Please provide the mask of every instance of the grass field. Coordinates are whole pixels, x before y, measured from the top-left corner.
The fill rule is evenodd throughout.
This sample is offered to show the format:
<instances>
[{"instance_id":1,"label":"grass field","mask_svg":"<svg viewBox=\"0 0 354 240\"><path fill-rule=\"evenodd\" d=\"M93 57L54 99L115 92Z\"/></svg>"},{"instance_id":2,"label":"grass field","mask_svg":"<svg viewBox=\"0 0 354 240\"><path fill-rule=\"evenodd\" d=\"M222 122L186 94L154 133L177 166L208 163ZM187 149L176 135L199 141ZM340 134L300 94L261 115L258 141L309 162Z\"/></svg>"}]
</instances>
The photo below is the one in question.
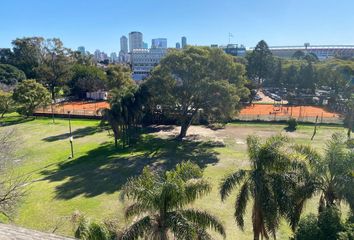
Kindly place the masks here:
<instances>
[{"instance_id":1,"label":"grass field","mask_svg":"<svg viewBox=\"0 0 354 240\"><path fill-rule=\"evenodd\" d=\"M170 169L183 160L191 160L205 168L205 175L213 184L213 190L211 194L195 203L194 207L205 209L221 218L227 230L227 239L252 239L251 217L250 206L248 207L245 232L236 227L233 217L234 196L222 203L218 194L218 186L221 178L226 174L237 169L248 167L245 139L250 133L265 137L276 133L283 132L291 136L299 143L310 144L319 149L323 148L326 140L336 131L346 132L343 128L338 126L321 126L318 130L314 141L310 141L314 126L308 125L300 125L297 131L286 133L284 129L285 125L278 124L246 123L234 123L227 125L225 129L214 131L203 127L195 126L190 130L190 134L200 134L199 138L206 140L221 140L227 145L223 147L215 147L205 142L186 141L181 143L173 140L169 137L174 133L170 128L162 132L145 134L136 146L124 150L114 149L112 139L107 132L99 129L97 120L72 120L74 143L75 159L68 159L70 148L68 137L68 121L64 119L57 119L54 125L50 119L43 118L24 120L14 116L9 116L0 121L5 126L0 127L0 131L11 128L15 128L19 141L19 153L22 157L21 163L17 168L18 173L28 176L33 181L28 187L28 193L19 207L18 212L14 219L16 224L30 228L66 235L72 235L72 229L69 219L73 211L78 210L99 221L108 218L117 218L121 226L127 224L123 217L124 203L120 202L118 197L120 188L127 178L139 174L145 165ZM287 239L291 232L288 226L283 223L278 233L278 239ZM306 213L317 211L317 199L312 199L306 206Z\"/></svg>"}]
</instances>

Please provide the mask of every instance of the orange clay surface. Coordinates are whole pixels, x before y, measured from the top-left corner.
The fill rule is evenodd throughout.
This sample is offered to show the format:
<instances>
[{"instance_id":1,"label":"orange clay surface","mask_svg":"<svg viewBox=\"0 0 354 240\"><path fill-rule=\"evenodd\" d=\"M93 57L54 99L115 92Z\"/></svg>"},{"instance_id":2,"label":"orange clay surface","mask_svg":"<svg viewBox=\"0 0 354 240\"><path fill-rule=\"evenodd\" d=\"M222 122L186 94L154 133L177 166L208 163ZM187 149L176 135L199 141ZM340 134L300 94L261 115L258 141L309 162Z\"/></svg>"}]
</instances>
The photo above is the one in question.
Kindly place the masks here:
<instances>
[{"instance_id":1,"label":"orange clay surface","mask_svg":"<svg viewBox=\"0 0 354 240\"><path fill-rule=\"evenodd\" d=\"M77 102L65 102L57 104L55 106L56 109L64 109L64 111L75 110L97 110L103 108L108 108L109 106L108 102L104 101L97 102L79 101Z\"/></svg>"},{"instance_id":2,"label":"orange clay surface","mask_svg":"<svg viewBox=\"0 0 354 240\"><path fill-rule=\"evenodd\" d=\"M326 118L339 117L339 114L328 111L320 107L316 106L276 106L272 104L253 104L244 108L240 111L240 115L271 115L275 114L278 116L287 116L300 117L304 116L309 117L315 117L317 116ZM104 108L108 108L109 104L105 101L94 102L84 101L78 102L66 102L57 104L55 107L56 110L60 110L65 112L75 110L93 110L93 111Z\"/></svg>"},{"instance_id":3,"label":"orange clay surface","mask_svg":"<svg viewBox=\"0 0 354 240\"><path fill-rule=\"evenodd\" d=\"M315 117L317 116L326 118L333 117L338 117L340 116L336 113L330 112L320 107L316 106L277 106L270 104L254 104L244 108L240 111L240 115L270 115L275 114L278 116L290 116L299 117L303 116L310 117Z\"/></svg>"}]
</instances>

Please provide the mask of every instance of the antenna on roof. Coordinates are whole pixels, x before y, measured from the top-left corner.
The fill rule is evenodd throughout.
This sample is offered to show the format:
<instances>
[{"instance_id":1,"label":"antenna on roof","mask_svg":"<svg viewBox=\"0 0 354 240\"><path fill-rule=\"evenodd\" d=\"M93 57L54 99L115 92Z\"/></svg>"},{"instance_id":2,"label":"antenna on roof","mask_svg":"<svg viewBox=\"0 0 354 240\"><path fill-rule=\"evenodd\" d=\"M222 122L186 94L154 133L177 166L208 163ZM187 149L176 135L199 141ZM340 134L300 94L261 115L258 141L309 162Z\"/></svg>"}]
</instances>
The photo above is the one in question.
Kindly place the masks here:
<instances>
[{"instance_id":1,"label":"antenna on roof","mask_svg":"<svg viewBox=\"0 0 354 240\"><path fill-rule=\"evenodd\" d=\"M228 35L228 41L229 45L231 42L231 38L233 38L233 34L229 32Z\"/></svg>"}]
</instances>

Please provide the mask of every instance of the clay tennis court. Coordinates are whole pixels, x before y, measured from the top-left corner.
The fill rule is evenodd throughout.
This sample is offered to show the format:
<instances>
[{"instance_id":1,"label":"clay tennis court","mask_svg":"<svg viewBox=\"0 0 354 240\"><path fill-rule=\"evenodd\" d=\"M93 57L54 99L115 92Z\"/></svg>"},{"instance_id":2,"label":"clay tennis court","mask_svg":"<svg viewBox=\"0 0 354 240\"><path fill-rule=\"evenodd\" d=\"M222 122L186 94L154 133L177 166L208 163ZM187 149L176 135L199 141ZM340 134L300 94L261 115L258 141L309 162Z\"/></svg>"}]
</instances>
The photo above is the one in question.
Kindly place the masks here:
<instances>
[{"instance_id":1,"label":"clay tennis court","mask_svg":"<svg viewBox=\"0 0 354 240\"><path fill-rule=\"evenodd\" d=\"M337 123L342 121L339 114L327 111L323 108L316 106L294 106L266 104L252 104L252 105L244 107L236 117L237 119L244 120L262 120L269 121L286 120L292 117L302 121L315 122L317 116L322 122ZM72 102L66 102L55 104L53 110L54 114L62 114L66 115L70 110L70 114L78 116L100 116L100 109L108 108L109 106L108 102L104 101L100 101L96 102L92 101L74 101ZM48 114L52 114L52 110L50 106L37 109L36 113Z\"/></svg>"},{"instance_id":2,"label":"clay tennis court","mask_svg":"<svg viewBox=\"0 0 354 240\"><path fill-rule=\"evenodd\" d=\"M320 117L327 118L339 117L339 114L330 112L320 107L316 106L286 106L288 105L279 106L271 104L254 104L244 108L240 111L240 115L272 115L276 114L277 116L281 116L304 117L316 117L316 116Z\"/></svg>"}]
</instances>

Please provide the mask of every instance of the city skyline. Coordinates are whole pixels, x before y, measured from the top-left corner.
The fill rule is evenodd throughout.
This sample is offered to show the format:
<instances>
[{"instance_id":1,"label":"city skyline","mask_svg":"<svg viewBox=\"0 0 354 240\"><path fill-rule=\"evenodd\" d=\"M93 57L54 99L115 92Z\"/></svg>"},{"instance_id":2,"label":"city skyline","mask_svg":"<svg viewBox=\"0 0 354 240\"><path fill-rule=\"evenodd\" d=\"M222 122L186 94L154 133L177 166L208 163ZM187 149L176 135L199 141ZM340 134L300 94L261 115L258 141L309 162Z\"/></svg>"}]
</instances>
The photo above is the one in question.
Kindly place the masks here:
<instances>
[{"instance_id":1,"label":"city skyline","mask_svg":"<svg viewBox=\"0 0 354 240\"><path fill-rule=\"evenodd\" d=\"M289 45L302 45L306 42L316 45L354 44L354 32L350 30L354 22L354 17L350 10L354 8L354 3L348 0L344 0L339 4L334 5L332 0L292 1L271 0L266 2L254 0L235 4L233 0L226 0L217 2L209 0L181 1L178 5L159 0L153 5L144 2L132 1L126 2L109 0L98 3L92 0L81 0L73 1L63 0L55 4L54 11L52 2L36 0L5 0L1 2L1 7L6 10L0 15L0 26L1 32L0 47L11 47L11 41L17 38L35 36L42 36L46 38L58 37L63 41L65 46L75 49L80 46L85 46L86 50L92 53L97 49L107 52L120 52L120 39L122 35L128 36L130 31L141 31L144 35L144 42L149 43L155 38L168 38L168 47L175 47L176 43L181 41L181 36L186 36L190 45L229 44L229 33L232 33L231 43L244 44L247 48L254 47L259 40L264 39L270 46ZM15 18L13 14L16 10L22 12ZM130 17L131 9L134 9L134 17ZM169 10L173 4L173 11ZM154 18L150 13L154 11Z\"/></svg>"}]
</instances>

